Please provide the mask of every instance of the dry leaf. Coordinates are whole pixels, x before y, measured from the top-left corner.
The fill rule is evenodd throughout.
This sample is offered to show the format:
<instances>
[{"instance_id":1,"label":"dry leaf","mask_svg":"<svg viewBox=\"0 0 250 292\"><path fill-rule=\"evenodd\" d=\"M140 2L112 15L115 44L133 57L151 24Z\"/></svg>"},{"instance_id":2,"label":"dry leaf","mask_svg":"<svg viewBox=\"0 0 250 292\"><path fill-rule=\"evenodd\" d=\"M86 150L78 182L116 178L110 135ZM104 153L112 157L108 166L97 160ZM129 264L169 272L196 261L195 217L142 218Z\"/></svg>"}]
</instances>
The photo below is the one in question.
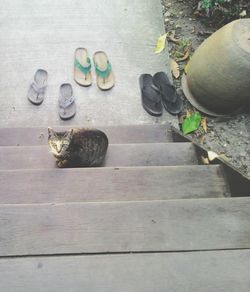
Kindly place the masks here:
<instances>
[{"instance_id":1,"label":"dry leaf","mask_svg":"<svg viewBox=\"0 0 250 292\"><path fill-rule=\"evenodd\" d=\"M169 32L167 36L167 39L172 42L176 44L179 44L180 42L180 40L175 38L175 31L171 31L173 32Z\"/></svg>"},{"instance_id":2,"label":"dry leaf","mask_svg":"<svg viewBox=\"0 0 250 292\"><path fill-rule=\"evenodd\" d=\"M170 64L172 74L177 80L180 76L180 71L178 63L174 60L172 58Z\"/></svg>"},{"instance_id":3,"label":"dry leaf","mask_svg":"<svg viewBox=\"0 0 250 292\"><path fill-rule=\"evenodd\" d=\"M202 163L205 165L209 165L209 159L203 156L201 156Z\"/></svg>"},{"instance_id":4,"label":"dry leaf","mask_svg":"<svg viewBox=\"0 0 250 292\"><path fill-rule=\"evenodd\" d=\"M187 118L191 116L192 112L191 113L188 109L186 112L186 116Z\"/></svg>"},{"instance_id":5,"label":"dry leaf","mask_svg":"<svg viewBox=\"0 0 250 292\"><path fill-rule=\"evenodd\" d=\"M193 34L197 33L196 32L196 27L194 26L192 31L190 32Z\"/></svg>"},{"instance_id":6,"label":"dry leaf","mask_svg":"<svg viewBox=\"0 0 250 292\"><path fill-rule=\"evenodd\" d=\"M239 14L241 17L245 17L247 14L246 10L244 10Z\"/></svg>"},{"instance_id":7,"label":"dry leaf","mask_svg":"<svg viewBox=\"0 0 250 292\"><path fill-rule=\"evenodd\" d=\"M205 132L206 134L208 131L207 126L207 122L206 118L202 118L201 123L201 125Z\"/></svg>"},{"instance_id":8,"label":"dry leaf","mask_svg":"<svg viewBox=\"0 0 250 292\"><path fill-rule=\"evenodd\" d=\"M156 48L155 46L155 51L153 51L157 54L163 51L165 48L167 33L165 33L165 34L159 37L157 41Z\"/></svg>"},{"instance_id":9,"label":"dry leaf","mask_svg":"<svg viewBox=\"0 0 250 292\"><path fill-rule=\"evenodd\" d=\"M178 45L180 42L180 40L175 38L174 37L170 35L168 38L168 40Z\"/></svg>"},{"instance_id":10,"label":"dry leaf","mask_svg":"<svg viewBox=\"0 0 250 292\"><path fill-rule=\"evenodd\" d=\"M183 57L176 59L177 62L181 62L187 60L189 58L190 52L191 51L187 50Z\"/></svg>"},{"instance_id":11,"label":"dry leaf","mask_svg":"<svg viewBox=\"0 0 250 292\"><path fill-rule=\"evenodd\" d=\"M189 62L185 65L184 70L185 74L187 74L189 65Z\"/></svg>"},{"instance_id":12,"label":"dry leaf","mask_svg":"<svg viewBox=\"0 0 250 292\"><path fill-rule=\"evenodd\" d=\"M204 144L204 142L206 138L206 136L202 136L200 139L200 144Z\"/></svg>"},{"instance_id":13,"label":"dry leaf","mask_svg":"<svg viewBox=\"0 0 250 292\"><path fill-rule=\"evenodd\" d=\"M230 159L223 153L218 156L225 161L229 161Z\"/></svg>"},{"instance_id":14,"label":"dry leaf","mask_svg":"<svg viewBox=\"0 0 250 292\"><path fill-rule=\"evenodd\" d=\"M212 151L209 151L207 152L209 161L213 161L215 159L219 157L219 155Z\"/></svg>"}]
</instances>

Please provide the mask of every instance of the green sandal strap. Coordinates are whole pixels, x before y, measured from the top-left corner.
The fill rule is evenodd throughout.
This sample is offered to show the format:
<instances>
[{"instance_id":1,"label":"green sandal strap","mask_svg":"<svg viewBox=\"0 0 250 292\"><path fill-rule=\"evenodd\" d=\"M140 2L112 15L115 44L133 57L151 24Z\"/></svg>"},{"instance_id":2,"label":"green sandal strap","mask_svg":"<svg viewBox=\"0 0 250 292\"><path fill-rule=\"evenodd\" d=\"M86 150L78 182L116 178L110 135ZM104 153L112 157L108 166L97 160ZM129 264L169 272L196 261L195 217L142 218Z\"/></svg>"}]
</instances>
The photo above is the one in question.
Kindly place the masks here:
<instances>
[{"instance_id":1,"label":"green sandal strap","mask_svg":"<svg viewBox=\"0 0 250 292\"><path fill-rule=\"evenodd\" d=\"M96 64L95 63L95 67L97 75L104 79L105 78L110 74L112 68L110 63L111 62L107 61L107 68L104 70L99 69L98 65Z\"/></svg>"},{"instance_id":2,"label":"green sandal strap","mask_svg":"<svg viewBox=\"0 0 250 292\"><path fill-rule=\"evenodd\" d=\"M85 75L87 75L91 69L91 61L89 57L87 57L87 63L90 64L86 67L84 67L76 58L75 61L75 66Z\"/></svg>"}]
</instances>

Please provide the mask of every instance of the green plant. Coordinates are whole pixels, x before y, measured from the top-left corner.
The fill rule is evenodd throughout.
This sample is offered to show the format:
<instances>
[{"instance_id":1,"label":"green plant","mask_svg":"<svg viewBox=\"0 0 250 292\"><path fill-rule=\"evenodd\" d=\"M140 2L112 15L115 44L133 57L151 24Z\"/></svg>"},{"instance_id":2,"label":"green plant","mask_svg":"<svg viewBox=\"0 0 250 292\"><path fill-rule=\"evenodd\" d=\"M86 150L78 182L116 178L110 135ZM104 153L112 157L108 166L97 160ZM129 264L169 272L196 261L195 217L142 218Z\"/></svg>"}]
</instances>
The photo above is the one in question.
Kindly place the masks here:
<instances>
[{"instance_id":1,"label":"green plant","mask_svg":"<svg viewBox=\"0 0 250 292\"><path fill-rule=\"evenodd\" d=\"M227 1L223 0L202 0L202 7L207 10L208 10L217 5L220 5L225 3Z\"/></svg>"},{"instance_id":2,"label":"green plant","mask_svg":"<svg viewBox=\"0 0 250 292\"><path fill-rule=\"evenodd\" d=\"M212 0L202 0L202 8L206 10L209 10L212 6Z\"/></svg>"},{"instance_id":3,"label":"green plant","mask_svg":"<svg viewBox=\"0 0 250 292\"><path fill-rule=\"evenodd\" d=\"M200 2L199 0L201 10L205 11L206 13L206 17L207 17L213 22L218 24L219 26L224 24L230 21L238 18L241 17L241 13L245 8L247 4L247 0L201 0Z\"/></svg>"},{"instance_id":4,"label":"green plant","mask_svg":"<svg viewBox=\"0 0 250 292\"><path fill-rule=\"evenodd\" d=\"M183 52L187 49L186 48L190 46L191 42L189 39L186 39L184 38L180 40L179 46L179 50L182 52Z\"/></svg>"}]
</instances>

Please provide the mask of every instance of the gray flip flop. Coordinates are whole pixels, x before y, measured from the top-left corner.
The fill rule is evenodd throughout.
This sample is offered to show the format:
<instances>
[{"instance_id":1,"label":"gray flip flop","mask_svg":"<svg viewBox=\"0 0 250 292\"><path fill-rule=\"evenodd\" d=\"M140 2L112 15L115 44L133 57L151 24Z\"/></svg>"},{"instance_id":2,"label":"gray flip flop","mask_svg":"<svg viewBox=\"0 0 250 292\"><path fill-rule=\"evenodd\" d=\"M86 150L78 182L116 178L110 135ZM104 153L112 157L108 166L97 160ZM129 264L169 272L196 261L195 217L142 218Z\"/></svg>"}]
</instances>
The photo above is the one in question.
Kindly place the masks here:
<instances>
[{"instance_id":1,"label":"gray flip flop","mask_svg":"<svg viewBox=\"0 0 250 292\"><path fill-rule=\"evenodd\" d=\"M76 113L76 108L75 99L73 95L73 90L71 84L67 83L60 85L59 109L59 115L61 119L66 120L71 119Z\"/></svg>"},{"instance_id":2,"label":"gray flip flop","mask_svg":"<svg viewBox=\"0 0 250 292\"><path fill-rule=\"evenodd\" d=\"M29 88L27 97L30 102L35 105L39 105L43 102L45 95L45 91L46 91L48 75L47 71L46 71L42 69L38 69L35 74L33 83L31 84Z\"/></svg>"}]
</instances>

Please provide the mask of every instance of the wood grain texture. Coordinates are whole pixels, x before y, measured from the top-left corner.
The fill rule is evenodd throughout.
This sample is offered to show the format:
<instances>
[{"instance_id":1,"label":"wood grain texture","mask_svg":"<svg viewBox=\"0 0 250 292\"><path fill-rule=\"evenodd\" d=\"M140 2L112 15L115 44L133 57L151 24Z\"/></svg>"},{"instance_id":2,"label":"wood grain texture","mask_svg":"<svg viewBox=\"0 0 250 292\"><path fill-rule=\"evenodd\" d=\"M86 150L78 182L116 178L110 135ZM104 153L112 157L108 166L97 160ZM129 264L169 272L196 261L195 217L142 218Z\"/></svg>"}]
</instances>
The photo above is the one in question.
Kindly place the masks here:
<instances>
[{"instance_id":1,"label":"wood grain texture","mask_svg":"<svg viewBox=\"0 0 250 292\"><path fill-rule=\"evenodd\" d=\"M108 149L106 157L104 166L150 166L191 165L198 164L195 148L192 143L149 143L147 144L124 144L122 145L114 144Z\"/></svg>"},{"instance_id":2,"label":"wood grain texture","mask_svg":"<svg viewBox=\"0 0 250 292\"><path fill-rule=\"evenodd\" d=\"M241 250L233 251L229 250L227 251L221 251L182 253L140 254L111 255L51 257L19 258L0 259L0 273L1 277L0 286L0 291L21 292L33 291L46 292L53 292L57 291L64 292L74 292L83 291L94 292L98 291L107 292L164 292L168 291L175 292L192 292L196 291L203 292L249 292L250 284L249 270L250 270L250 250Z\"/></svg>"},{"instance_id":3,"label":"wood grain texture","mask_svg":"<svg viewBox=\"0 0 250 292\"><path fill-rule=\"evenodd\" d=\"M150 200L180 199L183 198L203 198L229 196L229 191L220 166L212 165L210 166L185 166L163 167L111 168L73 169L22 170L0 171L0 204L12 204L51 203L101 201L127 201Z\"/></svg>"},{"instance_id":4,"label":"wood grain texture","mask_svg":"<svg viewBox=\"0 0 250 292\"><path fill-rule=\"evenodd\" d=\"M157 142L159 143L172 141L172 136L170 127L167 123L166 125L142 125L120 126L96 126L94 127L105 132L109 140L109 144L148 143L153 143ZM47 128L42 128L36 127L34 128L0 128L0 146L20 146L43 145L48 145L48 132ZM60 127L56 126L58 127L53 127L54 130L61 131L65 131L75 126L68 126Z\"/></svg>"},{"instance_id":5,"label":"wood grain texture","mask_svg":"<svg viewBox=\"0 0 250 292\"><path fill-rule=\"evenodd\" d=\"M114 167L125 166L155 166L197 164L197 160L194 146L190 143L148 143L144 144L113 144L109 145L104 164L104 166ZM0 147L0 159L1 163L0 168L5 170L10 169L27 169L56 168L55 159L51 153L49 153L49 146L11 146L9 147Z\"/></svg>"},{"instance_id":6,"label":"wood grain texture","mask_svg":"<svg viewBox=\"0 0 250 292\"><path fill-rule=\"evenodd\" d=\"M201 199L136 202L94 203L44 204L24 205L0 205L0 256L61 254L84 253L131 252L170 251L183 251L250 248L250 198L228 198L226 199Z\"/></svg>"}]
</instances>

